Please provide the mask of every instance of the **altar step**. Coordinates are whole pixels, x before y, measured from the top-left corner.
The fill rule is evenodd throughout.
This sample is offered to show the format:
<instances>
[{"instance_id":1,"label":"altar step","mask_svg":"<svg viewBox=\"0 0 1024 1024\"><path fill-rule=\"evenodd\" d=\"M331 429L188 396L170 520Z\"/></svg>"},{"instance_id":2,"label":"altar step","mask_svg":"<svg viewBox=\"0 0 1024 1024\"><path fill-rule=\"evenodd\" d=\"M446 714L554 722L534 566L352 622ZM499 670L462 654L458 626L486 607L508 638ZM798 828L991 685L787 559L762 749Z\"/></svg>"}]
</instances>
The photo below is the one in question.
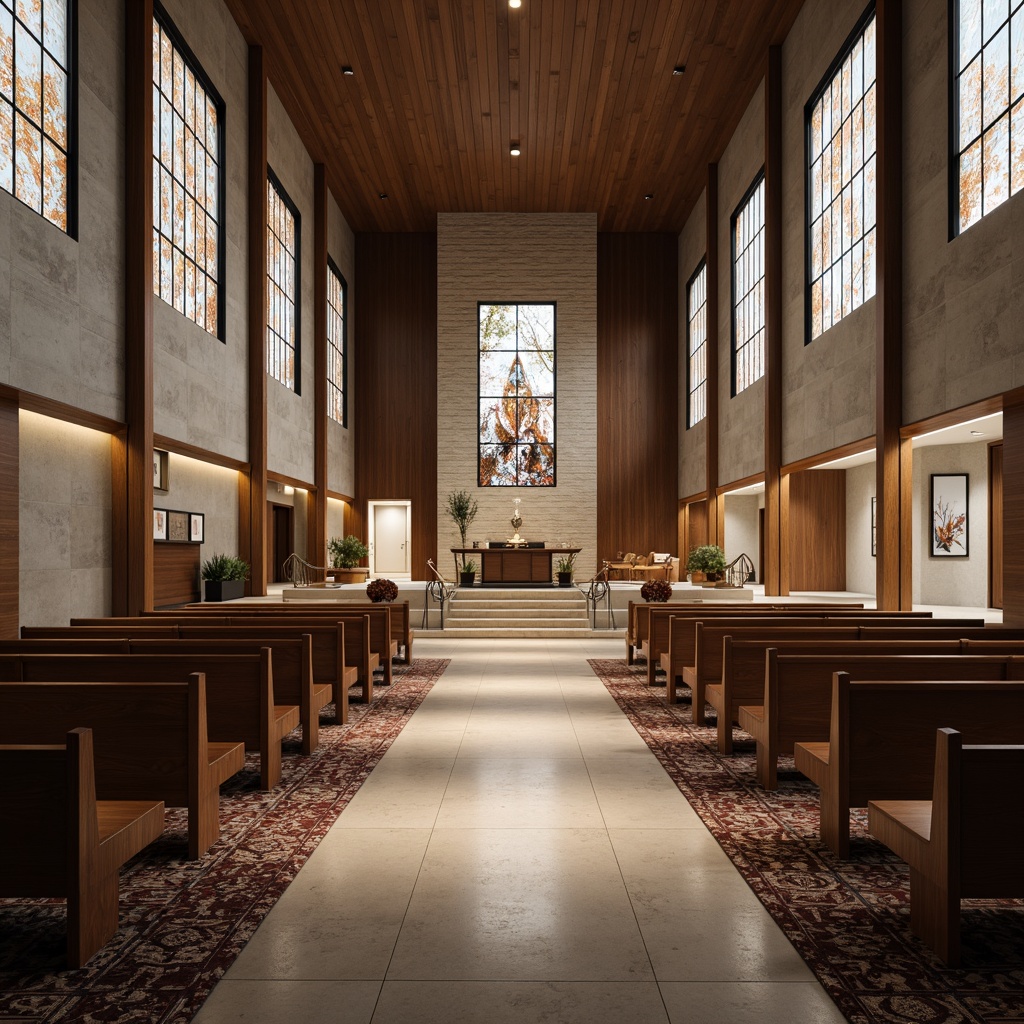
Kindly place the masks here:
<instances>
[{"instance_id":1,"label":"altar step","mask_svg":"<svg viewBox=\"0 0 1024 1024\"><path fill-rule=\"evenodd\" d=\"M490 638L587 638L591 633L585 596L575 588L522 589L460 588L452 600L446 615L444 635L459 638L485 637Z\"/></svg>"}]
</instances>

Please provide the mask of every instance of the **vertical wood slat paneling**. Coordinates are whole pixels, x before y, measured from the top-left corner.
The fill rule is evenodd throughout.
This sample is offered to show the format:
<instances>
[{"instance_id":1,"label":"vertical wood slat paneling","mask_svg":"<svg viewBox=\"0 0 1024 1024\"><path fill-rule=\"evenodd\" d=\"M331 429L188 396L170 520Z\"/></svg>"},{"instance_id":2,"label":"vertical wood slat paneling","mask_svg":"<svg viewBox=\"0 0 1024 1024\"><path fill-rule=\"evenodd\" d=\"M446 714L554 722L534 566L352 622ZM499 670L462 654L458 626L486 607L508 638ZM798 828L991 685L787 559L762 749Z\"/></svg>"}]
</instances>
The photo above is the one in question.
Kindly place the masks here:
<instances>
[{"instance_id":1,"label":"vertical wood slat paneling","mask_svg":"<svg viewBox=\"0 0 1024 1024\"><path fill-rule=\"evenodd\" d=\"M668 234L598 234L597 423L597 563L621 550L671 551L677 542L677 420L678 302L678 237Z\"/></svg>"},{"instance_id":2,"label":"vertical wood slat paneling","mask_svg":"<svg viewBox=\"0 0 1024 1024\"><path fill-rule=\"evenodd\" d=\"M844 470L809 470L788 475L788 530L790 555L788 571L790 589L798 591L841 591L846 589L846 475Z\"/></svg>"},{"instance_id":3,"label":"vertical wood slat paneling","mask_svg":"<svg viewBox=\"0 0 1024 1024\"><path fill-rule=\"evenodd\" d=\"M152 542L154 550L154 606L158 608L195 602L201 600L201 585L199 577L200 559L200 546L196 544L166 543Z\"/></svg>"},{"instance_id":4,"label":"vertical wood slat paneling","mask_svg":"<svg viewBox=\"0 0 1024 1024\"><path fill-rule=\"evenodd\" d=\"M125 488L127 558L124 563L125 574L111 579L115 604L133 614L153 608L152 487L153 416L153 225L152 152L153 0L127 0L125 30L126 107L125 112L125 418L127 429Z\"/></svg>"},{"instance_id":5,"label":"vertical wood slat paneling","mask_svg":"<svg viewBox=\"0 0 1024 1024\"><path fill-rule=\"evenodd\" d=\"M901 550L910 540L903 526L902 498L909 490L909 482L901 482L902 470L910 461L902 457L899 430L902 419L902 121L902 0L878 0L876 11L877 81L877 215L876 378L876 489L877 498L876 599L878 608L892 609L909 608L912 600L910 562L912 548Z\"/></svg>"},{"instance_id":6,"label":"vertical wood slat paneling","mask_svg":"<svg viewBox=\"0 0 1024 1024\"><path fill-rule=\"evenodd\" d=\"M437 239L435 234L357 234L356 238L355 322L353 331L355 372L356 500L347 515L345 529L367 540L367 500L399 499L412 501L411 567L413 579L426 579L426 559L437 556L437 460L444 457L437 444L437 404L446 401L437 391Z\"/></svg>"},{"instance_id":7,"label":"vertical wood slat paneling","mask_svg":"<svg viewBox=\"0 0 1024 1024\"><path fill-rule=\"evenodd\" d=\"M706 484L707 502L704 518L705 533L702 543L718 545L722 542L719 529L719 508L721 501L716 490L719 483L719 368L718 348L719 328L719 279L718 198L718 164L709 164L707 174L705 224L706 252L706 328L707 334L706 363Z\"/></svg>"},{"instance_id":8,"label":"vertical wood slat paneling","mask_svg":"<svg viewBox=\"0 0 1024 1024\"><path fill-rule=\"evenodd\" d=\"M250 46L248 60L248 194L247 198L248 258L248 439L250 468L248 474L239 474L239 554L250 563L251 571L246 593L262 596L266 592L267 405L266 359L267 281L267 77L262 47Z\"/></svg>"},{"instance_id":9,"label":"vertical wood slat paneling","mask_svg":"<svg viewBox=\"0 0 1024 1024\"><path fill-rule=\"evenodd\" d=\"M989 444L989 486L988 491L989 505L989 608L1003 608L1003 442Z\"/></svg>"},{"instance_id":10,"label":"vertical wood slat paneling","mask_svg":"<svg viewBox=\"0 0 1024 1024\"><path fill-rule=\"evenodd\" d=\"M15 399L0 396L0 639L17 639L19 635L20 565L20 538L19 513L20 503L19 408Z\"/></svg>"},{"instance_id":11,"label":"vertical wood slat paneling","mask_svg":"<svg viewBox=\"0 0 1024 1024\"><path fill-rule=\"evenodd\" d=\"M687 559L690 551L697 547L708 543L709 517L709 502L705 500L690 503L687 507L688 517L686 547L679 552L680 562L679 576L681 581L685 576Z\"/></svg>"},{"instance_id":12,"label":"vertical wood slat paneling","mask_svg":"<svg viewBox=\"0 0 1024 1024\"><path fill-rule=\"evenodd\" d=\"M1024 628L1024 387L1003 395L1003 624Z\"/></svg>"}]
</instances>

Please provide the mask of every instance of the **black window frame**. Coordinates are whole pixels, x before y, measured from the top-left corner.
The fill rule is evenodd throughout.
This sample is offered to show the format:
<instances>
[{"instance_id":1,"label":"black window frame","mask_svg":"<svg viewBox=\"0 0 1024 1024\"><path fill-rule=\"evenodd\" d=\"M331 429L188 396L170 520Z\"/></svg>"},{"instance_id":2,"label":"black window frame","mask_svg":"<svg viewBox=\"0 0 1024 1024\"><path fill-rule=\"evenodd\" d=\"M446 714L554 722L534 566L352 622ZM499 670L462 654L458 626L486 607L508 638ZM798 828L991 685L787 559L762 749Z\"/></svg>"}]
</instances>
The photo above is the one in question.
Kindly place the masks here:
<instances>
[{"instance_id":1,"label":"black window frame","mask_svg":"<svg viewBox=\"0 0 1024 1024\"><path fill-rule=\"evenodd\" d=\"M707 262L706 257L702 257L686 284L686 314L687 360L686 379L687 383L686 406L686 430L691 429L707 417L707 359L710 350L706 314L708 299L706 277ZM701 273L705 273L704 299L703 306L705 310L705 335L702 345L705 350L705 375L698 387L704 388L704 412L700 419L692 422L692 400L696 392L691 377L691 362L694 354L690 349L691 337L690 332L694 311L691 307L690 300L692 287Z\"/></svg>"},{"instance_id":2,"label":"black window frame","mask_svg":"<svg viewBox=\"0 0 1024 1024\"><path fill-rule=\"evenodd\" d=\"M762 346L762 374L753 380L741 391L737 391L737 297L736 292L737 282L736 265L737 261L736 242L736 221L748 203L765 181L765 168L761 167L752 182L735 208L730 218L730 244L731 260L730 264L731 294L731 379L730 383L731 397L735 398L764 377L764 350ZM765 207L761 230L762 238L767 229L767 211ZM766 254L762 252L762 281L764 278L764 261ZM761 330L766 331L767 321L767 309L765 308L765 322ZM765 295L765 307L767 302Z\"/></svg>"},{"instance_id":3,"label":"black window frame","mask_svg":"<svg viewBox=\"0 0 1024 1024\"><path fill-rule=\"evenodd\" d=\"M328 275L334 274L340 282L343 304L343 310L340 316L342 332L341 346L336 346L328 333L327 338L328 350L327 354L328 376L327 382L328 392L328 417L344 428L348 427L347 407L348 389L348 287L347 282L334 260L328 255L327 259ZM336 348L340 353L342 372L342 379L340 387L331 377L331 348ZM331 387L341 392L342 420L338 420L332 415ZM327 292L328 313L327 322L330 323L330 312L333 307L330 302L330 288Z\"/></svg>"},{"instance_id":4,"label":"black window frame","mask_svg":"<svg viewBox=\"0 0 1024 1024\"><path fill-rule=\"evenodd\" d=\"M295 294L293 303L295 314L295 337L294 354L295 368L294 389L271 373L269 366L269 346L267 350L267 364L265 368L268 375L297 396L301 393L301 216L297 207L278 177L268 163L267 170L268 185L272 187L293 217L295 225ZM268 308L266 326L268 346L272 332L275 339L279 337L271 326ZM268 208L266 214L268 245L271 232ZM271 278L268 268L267 273L268 282L277 284ZM268 285L268 307L270 299L269 284Z\"/></svg>"}]
</instances>

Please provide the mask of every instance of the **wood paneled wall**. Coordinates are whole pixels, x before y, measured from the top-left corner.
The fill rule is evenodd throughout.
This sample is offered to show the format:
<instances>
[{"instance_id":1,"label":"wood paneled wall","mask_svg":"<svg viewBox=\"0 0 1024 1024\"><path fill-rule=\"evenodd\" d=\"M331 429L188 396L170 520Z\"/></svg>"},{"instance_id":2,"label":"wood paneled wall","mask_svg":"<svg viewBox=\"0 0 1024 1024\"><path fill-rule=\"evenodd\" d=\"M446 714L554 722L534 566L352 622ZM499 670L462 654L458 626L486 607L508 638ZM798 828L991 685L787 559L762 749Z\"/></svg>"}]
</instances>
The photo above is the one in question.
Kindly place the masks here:
<instances>
[{"instance_id":1,"label":"wood paneled wall","mask_svg":"<svg viewBox=\"0 0 1024 1024\"><path fill-rule=\"evenodd\" d=\"M809 470L788 475L788 514L789 560L788 587L789 591L840 591L846 589L846 479L844 470Z\"/></svg>"},{"instance_id":2,"label":"wood paneled wall","mask_svg":"<svg viewBox=\"0 0 1024 1024\"><path fill-rule=\"evenodd\" d=\"M153 543L154 581L154 606L158 608L189 603L201 600L200 565L200 546L196 544L168 543Z\"/></svg>"},{"instance_id":3,"label":"wood paneled wall","mask_svg":"<svg viewBox=\"0 0 1024 1024\"><path fill-rule=\"evenodd\" d=\"M674 551L677 545L677 330L678 308L677 236L672 234L598 234L597 421L597 561L619 551Z\"/></svg>"},{"instance_id":4,"label":"wood paneled wall","mask_svg":"<svg viewBox=\"0 0 1024 1024\"><path fill-rule=\"evenodd\" d=\"M1003 623L1008 625L1024 628L1024 387L1003 395Z\"/></svg>"},{"instance_id":5,"label":"wood paneled wall","mask_svg":"<svg viewBox=\"0 0 1024 1024\"><path fill-rule=\"evenodd\" d=\"M435 234L371 234L357 234L354 326L356 470L357 495L345 527L367 541L367 501L373 499L400 499L412 501L412 578L425 579L427 558L436 557L437 515L437 403L444 400L437 392L437 242Z\"/></svg>"},{"instance_id":6,"label":"wood paneled wall","mask_svg":"<svg viewBox=\"0 0 1024 1024\"><path fill-rule=\"evenodd\" d=\"M0 396L0 639L15 639L19 637L20 559L19 510L20 505L19 458L19 408L16 400Z\"/></svg>"}]
</instances>

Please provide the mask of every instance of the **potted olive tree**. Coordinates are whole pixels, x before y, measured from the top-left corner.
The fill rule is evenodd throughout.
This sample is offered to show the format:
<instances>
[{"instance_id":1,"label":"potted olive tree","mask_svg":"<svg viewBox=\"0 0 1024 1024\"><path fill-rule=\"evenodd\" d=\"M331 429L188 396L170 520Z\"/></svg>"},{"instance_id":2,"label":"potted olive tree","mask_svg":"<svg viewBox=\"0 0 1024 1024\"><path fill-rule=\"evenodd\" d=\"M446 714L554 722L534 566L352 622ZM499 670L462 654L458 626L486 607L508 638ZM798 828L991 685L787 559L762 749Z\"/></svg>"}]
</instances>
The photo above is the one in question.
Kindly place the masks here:
<instances>
[{"instance_id":1,"label":"potted olive tree","mask_svg":"<svg viewBox=\"0 0 1024 1024\"><path fill-rule=\"evenodd\" d=\"M450 519L454 522L459 531L462 548L466 548L468 528L474 520L478 511L478 502L470 496L468 492L464 490L450 492L447 496L445 510ZM462 573L468 572L465 552L462 556ZM473 569L474 573L476 567L474 563Z\"/></svg>"},{"instance_id":2,"label":"potted olive tree","mask_svg":"<svg viewBox=\"0 0 1024 1024\"><path fill-rule=\"evenodd\" d=\"M360 559L366 557L368 549L355 534L350 534L344 537L331 537L328 542L328 551L331 561L332 574L338 583L365 583L370 569L356 565Z\"/></svg>"},{"instance_id":3,"label":"potted olive tree","mask_svg":"<svg viewBox=\"0 0 1024 1024\"><path fill-rule=\"evenodd\" d=\"M688 557L686 568L691 576L691 582L699 583L705 580L709 582L717 581L726 568L726 559L723 549L716 545L703 545L692 550Z\"/></svg>"},{"instance_id":4,"label":"potted olive tree","mask_svg":"<svg viewBox=\"0 0 1024 1024\"><path fill-rule=\"evenodd\" d=\"M231 600L244 597L244 583L249 577L250 565L242 559L224 554L215 554L201 565L201 577L205 584L205 600L210 602Z\"/></svg>"}]
</instances>

